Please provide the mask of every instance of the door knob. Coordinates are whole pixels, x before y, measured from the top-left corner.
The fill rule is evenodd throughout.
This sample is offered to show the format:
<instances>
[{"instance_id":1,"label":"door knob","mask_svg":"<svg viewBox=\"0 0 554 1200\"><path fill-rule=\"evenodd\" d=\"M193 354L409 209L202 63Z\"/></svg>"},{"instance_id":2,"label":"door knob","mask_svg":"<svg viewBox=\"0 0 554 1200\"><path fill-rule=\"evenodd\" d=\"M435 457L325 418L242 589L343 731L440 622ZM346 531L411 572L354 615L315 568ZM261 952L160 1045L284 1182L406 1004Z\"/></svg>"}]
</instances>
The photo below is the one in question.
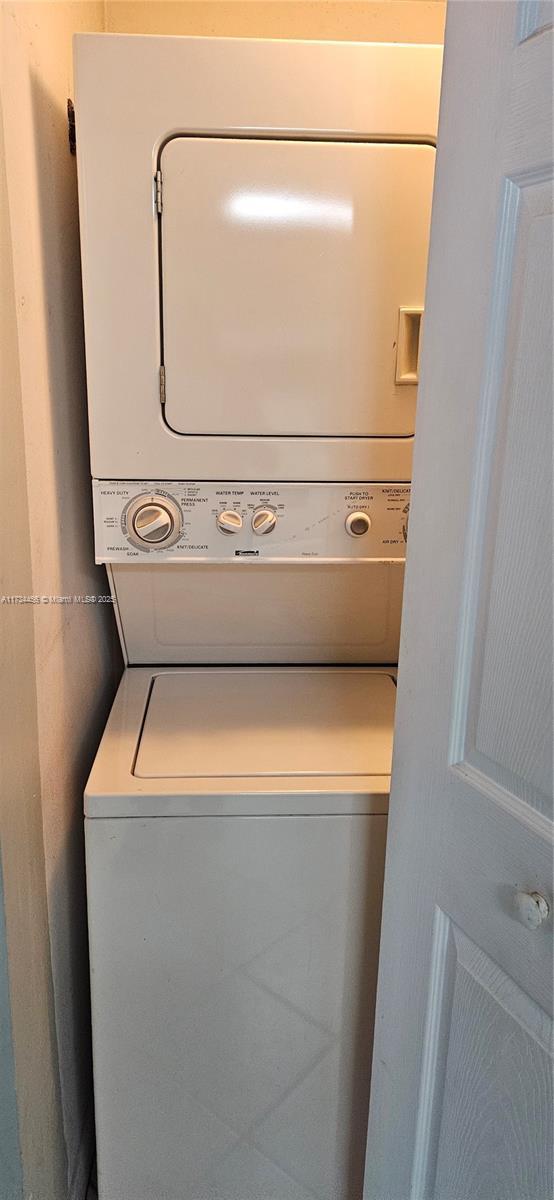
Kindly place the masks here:
<instances>
[{"instance_id":1,"label":"door knob","mask_svg":"<svg viewBox=\"0 0 554 1200\"><path fill-rule=\"evenodd\" d=\"M537 892L530 893L518 891L515 897L515 901L517 913L520 920L527 928L534 930L538 928L548 917L550 913L550 904L544 896Z\"/></svg>"}]
</instances>

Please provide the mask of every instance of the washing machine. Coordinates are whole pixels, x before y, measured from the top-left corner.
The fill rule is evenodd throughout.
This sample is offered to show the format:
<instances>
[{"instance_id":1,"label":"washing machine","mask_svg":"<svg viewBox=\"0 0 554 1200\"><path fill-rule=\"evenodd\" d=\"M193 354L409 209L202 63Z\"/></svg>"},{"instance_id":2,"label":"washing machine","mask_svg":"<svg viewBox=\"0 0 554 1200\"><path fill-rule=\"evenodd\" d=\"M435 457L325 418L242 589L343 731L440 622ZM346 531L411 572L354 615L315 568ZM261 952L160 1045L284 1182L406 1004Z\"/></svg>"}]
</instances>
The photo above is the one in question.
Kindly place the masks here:
<instances>
[{"instance_id":1,"label":"washing machine","mask_svg":"<svg viewBox=\"0 0 554 1200\"><path fill-rule=\"evenodd\" d=\"M75 45L77 154L96 562L107 568L126 668L85 793L85 820L99 1200L361 1200L397 663L441 63L440 47L79 34Z\"/></svg>"},{"instance_id":2,"label":"washing machine","mask_svg":"<svg viewBox=\"0 0 554 1200\"><path fill-rule=\"evenodd\" d=\"M85 806L99 1196L111 1200L344 1200L361 1196L395 692L392 674L372 668L301 667L163 668L135 668L125 673L87 788Z\"/></svg>"}]
</instances>

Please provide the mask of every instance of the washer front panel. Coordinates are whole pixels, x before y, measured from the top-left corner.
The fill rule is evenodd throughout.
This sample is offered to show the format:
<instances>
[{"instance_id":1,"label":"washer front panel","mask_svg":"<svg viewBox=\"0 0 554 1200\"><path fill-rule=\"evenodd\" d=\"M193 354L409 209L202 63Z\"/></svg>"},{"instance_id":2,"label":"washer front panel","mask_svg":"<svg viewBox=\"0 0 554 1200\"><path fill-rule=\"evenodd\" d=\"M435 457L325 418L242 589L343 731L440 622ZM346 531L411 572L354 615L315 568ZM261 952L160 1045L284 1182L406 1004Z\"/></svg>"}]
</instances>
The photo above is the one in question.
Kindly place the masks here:
<instances>
[{"instance_id":1,"label":"washer front panel","mask_svg":"<svg viewBox=\"0 0 554 1200\"><path fill-rule=\"evenodd\" d=\"M266 1197L357 1197L363 1170L368 1103L370 1050L385 848L386 816L339 816L92 820L86 821L87 895L92 962L92 1002L99 1192L103 1200L152 1200L156 1197L233 1197L250 1200Z\"/></svg>"},{"instance_id":2,"label":"washer front panel","mask_svg":"<svg viewBox=\"0 0 554 1200\"><path fill-rule=\"evenodd\" d=\"M94 481L94 498L97 562L121 563L143 561L173 562L340 561L403 560L405 555L410 497L410 484L278 484L206 483L187 481L98 481ZM133 529L129 514L136 514L141 505L165 500L172 511L178 512L180 531L165 543L141 544ZM218 518L230 512L237 514L237 533L218 529ZM361 527L358 518L365 513L369 519L367 531L360 536L352 536L353 529ZM264 512L275 514L275 523L259 519Z\"/></svg>"}]
</instances>

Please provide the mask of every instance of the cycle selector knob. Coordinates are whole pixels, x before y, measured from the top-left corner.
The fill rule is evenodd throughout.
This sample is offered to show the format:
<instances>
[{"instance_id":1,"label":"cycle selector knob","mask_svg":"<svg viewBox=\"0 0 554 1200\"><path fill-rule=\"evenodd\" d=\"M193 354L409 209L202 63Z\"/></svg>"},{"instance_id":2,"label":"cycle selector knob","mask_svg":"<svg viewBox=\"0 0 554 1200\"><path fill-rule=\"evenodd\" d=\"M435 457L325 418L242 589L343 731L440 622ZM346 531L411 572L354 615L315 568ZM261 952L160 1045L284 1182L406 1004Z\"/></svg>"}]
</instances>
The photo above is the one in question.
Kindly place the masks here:
<instances>
[{"instance_id":1,"label":"cycle selector knob","mask_svg":"<svg viewBox=\"0 0 554 1200\"><path fill-rule=\"evenodd\" d=\"M143 541L152 544L165 541L173 531L173 519L170 513L164 506L156 504L146 504L138 509L133 518L133 529L136 535Z\"/></svg>"},{"instance_id":2,"label":"cycle selector knob","mask_svg":"<svg viewBox=\"0 0 554 1200\"><path fill-rule=\"evenodd\" d=\"M277 521L277 514L270 508L261 507L256 510L252 517L252 529L254 533L259 536L272 532L276 525Z\"/></svg>"},{"instance_id":3,"label":"cycle selector knob","mask_svg":"<svg viewBox=\"0 0 554 1200\"><path fill-rule=\"evenodd\" d=\"M371 527L371 519L367 513L362 511L356 511L348 514L345 523L347 533L352 537L361 537L368 533Z\"/></svg>"},{"instance_id":4,"label":"cycle selector knob","mask_svg":"<svg viewBox=\"0 0 554 1200\"><path fill-rule=\"evenodd\" d=\"M180 536L182 527L182 516L178 504L169 497L154 495L142 495L132 500L125 510L126 533L129 539L137 548L145 550L166 548L174 544Z\"/></svg>"},{"instance_id":5,"label":"cycle selector knob","mask_svg":"<svg viewBox=\"0 0 554 1200\"><path fill-rule=\"evenodd\" d=\"M237 534L242 530L243 522L241 514L234 510L224 510L218 514L216 520L217 528L224 534L230 535Z\"/></svg>"}]
</instances>

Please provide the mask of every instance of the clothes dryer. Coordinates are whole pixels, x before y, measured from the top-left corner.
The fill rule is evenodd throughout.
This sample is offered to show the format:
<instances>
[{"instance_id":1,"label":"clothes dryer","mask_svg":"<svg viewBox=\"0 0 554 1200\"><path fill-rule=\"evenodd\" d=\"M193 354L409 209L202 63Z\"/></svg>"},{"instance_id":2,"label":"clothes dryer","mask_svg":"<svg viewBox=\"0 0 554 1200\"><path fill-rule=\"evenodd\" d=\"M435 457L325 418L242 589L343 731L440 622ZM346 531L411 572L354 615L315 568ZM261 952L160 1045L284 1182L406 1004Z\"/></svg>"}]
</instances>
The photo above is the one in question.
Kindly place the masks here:
<instances>
[{"instance_id":1,"label":"clothes dryer","mask_svg":"<svg viewBox=\"0 0 554 1200\"><path fill-rule=\"evenodd\" d=\"M399 481L410 479L418 373L419 335L424 299L442 55L440 46L271 40L79 34L75 39L75 108L92 476L98 480Z\"/></svg>"}]
</instances>

